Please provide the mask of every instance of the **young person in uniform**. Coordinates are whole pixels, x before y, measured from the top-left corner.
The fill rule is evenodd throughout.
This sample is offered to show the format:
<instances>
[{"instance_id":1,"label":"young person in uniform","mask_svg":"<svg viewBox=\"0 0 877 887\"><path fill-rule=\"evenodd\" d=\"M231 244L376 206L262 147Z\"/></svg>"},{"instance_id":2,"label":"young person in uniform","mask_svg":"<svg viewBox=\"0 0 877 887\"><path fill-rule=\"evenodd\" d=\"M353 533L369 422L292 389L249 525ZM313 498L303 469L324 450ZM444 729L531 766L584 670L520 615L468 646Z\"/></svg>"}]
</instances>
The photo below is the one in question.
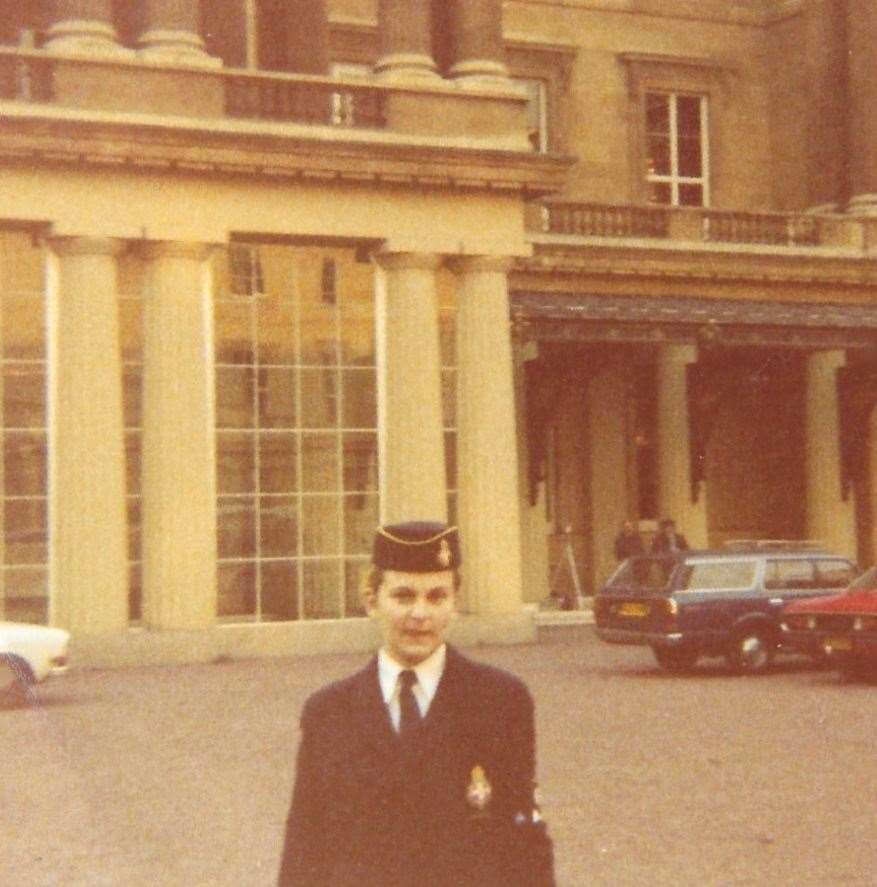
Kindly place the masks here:
<instances>
[{"instance_id":1,"label":"young person in uniform","mask_svg":"<svg viewBox=\"0 0 877 887\"><path fill-rule=\"evenodd\" d=\"M445 642L445 635L456 615L461 556L457 529L437 522L411 522L378 528L374 543L372 566L364 587L365 609L381 630L382 644L376 656L360 671L313 694L304 706L292 801L288 817L279 880L280 887L547 887L554 884L552 846L534 800L535 776L534 712L531 696L521 681L507 672L470 660Z\"/></svg>"}]
</instances>

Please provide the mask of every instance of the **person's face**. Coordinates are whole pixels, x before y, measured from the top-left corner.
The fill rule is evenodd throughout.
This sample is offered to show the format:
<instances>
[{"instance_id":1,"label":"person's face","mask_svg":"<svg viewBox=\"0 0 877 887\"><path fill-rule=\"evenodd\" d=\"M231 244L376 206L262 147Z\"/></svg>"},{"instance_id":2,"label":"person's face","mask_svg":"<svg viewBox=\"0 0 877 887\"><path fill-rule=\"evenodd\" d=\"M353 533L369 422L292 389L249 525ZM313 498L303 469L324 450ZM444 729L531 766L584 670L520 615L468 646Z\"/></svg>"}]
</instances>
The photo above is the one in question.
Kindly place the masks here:
<instances>
[{"instance_id":1,"label":"person's face","mask_svg":"<svg viewBox=\"0 0 877 887\"><path fill-rule=\"evenodd\" d=\"M386 651L399 663L406 666L413 666L424 660L442 644L446 633L457 612L453 572L449 570L426 573L414 573L386 570L378 591L366 604L368 614L378 624Z\"/></svg>"}]
</instances>

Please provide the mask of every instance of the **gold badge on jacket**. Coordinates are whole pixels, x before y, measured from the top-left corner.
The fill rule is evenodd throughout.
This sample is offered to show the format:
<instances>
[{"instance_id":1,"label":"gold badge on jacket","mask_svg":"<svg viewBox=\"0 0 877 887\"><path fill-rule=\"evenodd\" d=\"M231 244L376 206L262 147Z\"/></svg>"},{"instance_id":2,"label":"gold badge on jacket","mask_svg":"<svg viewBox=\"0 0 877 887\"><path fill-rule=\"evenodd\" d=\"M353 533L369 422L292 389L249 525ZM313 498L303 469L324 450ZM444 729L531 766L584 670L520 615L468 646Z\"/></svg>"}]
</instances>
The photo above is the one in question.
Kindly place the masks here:
<instances>
[{"instance_id":1,"label":"gold badge on jacket","mask_svg":"<svg viewBox=\"0 0 877 887\"><path fill-rule=\"evenodd\" d=\"M469 805L478 811L483 811L489 804L492 792L492 786L486 777L484 769L480 765L476 765L472 770L470 776L470 782L466 791L466 798Z\"/></svg>"}]
</instances>

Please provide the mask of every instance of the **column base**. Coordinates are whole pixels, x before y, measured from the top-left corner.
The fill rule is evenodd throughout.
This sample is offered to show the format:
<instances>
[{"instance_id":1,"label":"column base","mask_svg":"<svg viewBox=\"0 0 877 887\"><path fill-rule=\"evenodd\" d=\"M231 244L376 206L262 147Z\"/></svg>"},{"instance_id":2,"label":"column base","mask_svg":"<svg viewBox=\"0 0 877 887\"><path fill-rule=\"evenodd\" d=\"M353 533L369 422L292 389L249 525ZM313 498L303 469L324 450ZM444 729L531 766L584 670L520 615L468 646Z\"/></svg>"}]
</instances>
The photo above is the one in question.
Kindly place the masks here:
<instances>
[{"instance_id":1,"label":"column base","mask_svg":"<svg viewBox=\"0 0 877 887\"><path fill-rule=\"evenodd\" d=\"M501 62L490 60L473 59L460 62L452 66L448 75L462 88L484 88L501 89L508 91L513 88L507 66Z\"/></svg>"},{"instance_id":2,"label":"column base","mask_svg":"<svg viewBox=\"0 0 877 887\"><path fill-rule=\"evenodd\" d=\"M48 31L45 49L50 52L64 54L133 59L135 55L134 51L120 45L114 28L108 23L91 20L66 20L52 25Z\"/></svg>"},{"instance_id":3,"label":"column base","mask_svg":"<svg viewBox=\"0 0 877 887\"><path fill-rule=\"evenodd\" d=\"M154 29L146 32L139 38L139 56L142 60L164 64L175 64L202 67L222 67L222 60L207 53L204 48L204 44L200 37L187 31Z\"/></svg>"},{"instance_id":4,"label":"column base","mask_svg":"<svg viewBox=\"0 0 877 887\"><path fill-rule=\"evenodd\" d=\"M847 204L846 210L847 214L865 216L877 216L877 193L869 193L854 196Z\"/></svg>"},{"instance_id":5,"label":"column base","mask_svg":"<svg viewBox=\"0 0 877 887\"><path fill-rule=\"evenodd\" d=\"M434 61L429 55L417 53L396 53L381 57L375 64L375 72L382 82L419 82L430 81L435 82L441 80Z\"/></svg>"}]
</instances>

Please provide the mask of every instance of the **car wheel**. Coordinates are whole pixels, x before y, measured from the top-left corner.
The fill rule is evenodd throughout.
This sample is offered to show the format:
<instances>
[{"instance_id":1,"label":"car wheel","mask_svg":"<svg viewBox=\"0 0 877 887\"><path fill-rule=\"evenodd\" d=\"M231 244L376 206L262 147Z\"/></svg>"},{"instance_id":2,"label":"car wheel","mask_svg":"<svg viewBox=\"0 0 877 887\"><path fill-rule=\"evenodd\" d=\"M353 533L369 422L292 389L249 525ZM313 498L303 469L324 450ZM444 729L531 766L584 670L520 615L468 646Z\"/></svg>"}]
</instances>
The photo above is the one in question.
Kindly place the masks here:
<instances>
[{"instance_id":1,"label":"car wheel","mask_svg":"<svg viewBox=\"0 0 877 887\"><path fill-rule=\"evenodd\" d=\"M775 645L773 636L767 629L759 627L742 629L733 637L727 656L730 667L736 672L742 674L756 674L766 672L771 666L775 650Z\"/></svg>"},{"instance_id":2,"label":"car wheel","mask_svg":"<svg viewBox=\"0 0 877 887\"><path fill-rule=\"evenodd\" d=\"M693 668L699 657L699 650L689 647L670 647L654 646L652 649L656 660L663 669L673 672L683 672Z\"/></svg>"},{"instance_id":3,"label":"car wheel","mask_svg":"<svg viewBox=\"0 0 877 887\"><path fill-rule=\"evenodd\" d=\"M0 655L0 703L7 704L17 704L27 699L29 687L34 681L33 674L27 663L19 657L14 655Z\"/></svg>"}]
</instances>

